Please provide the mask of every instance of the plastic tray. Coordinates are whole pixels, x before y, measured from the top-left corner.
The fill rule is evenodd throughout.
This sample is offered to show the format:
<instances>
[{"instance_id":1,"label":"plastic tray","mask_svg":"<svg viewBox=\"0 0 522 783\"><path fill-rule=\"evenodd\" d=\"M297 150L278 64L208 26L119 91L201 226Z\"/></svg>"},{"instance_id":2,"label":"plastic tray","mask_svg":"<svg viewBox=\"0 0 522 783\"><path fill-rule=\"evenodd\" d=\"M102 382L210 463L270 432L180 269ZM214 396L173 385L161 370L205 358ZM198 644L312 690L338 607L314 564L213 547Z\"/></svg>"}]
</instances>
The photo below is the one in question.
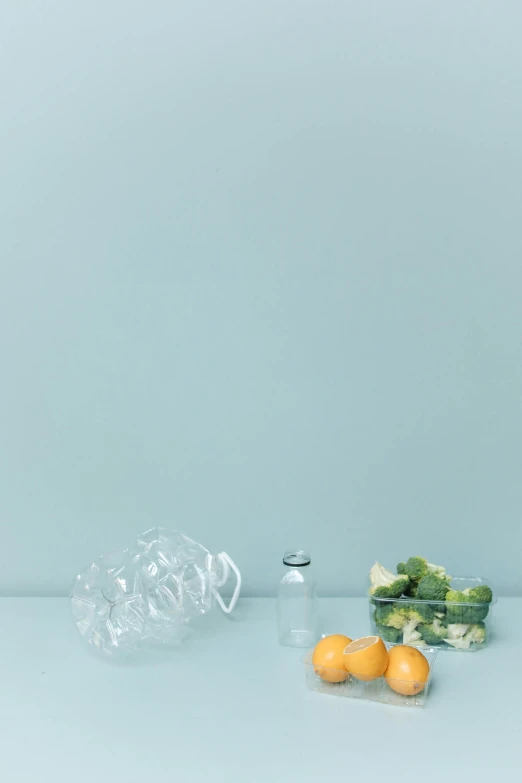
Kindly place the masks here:
<instances>
[{"instance_id":1,"label":"plastic tray","mask_svg":"<svg viewBox=\"0 0 522 783\"><path fill-rule=\"evenodd\" d=\"M485 611L483 622L485 629L485 641L479 644L473 642L466 648L456 647L443 641L439 644L429 643L432 648L470 652L485 648L490 640L491 633L489 623L491 616L491 608L497 602L494 596L492 602L488 604L460 603L450 603L457 617L453 619L466 625L470 608L476 607L480 610ZM377 625L375 618L377 607L395 603L408 604L413 610L417 605L427 604L435 611L445 615L447 604L443 601L428 601L405 597L399 599L377 598L370 596L370 618L371 632L376 635L383 635L383 629ZM485 584L491 586L491 582L481 577L454 577L451 582L451 588L459 591ZM423 640L413 641L408 638L407 643L411 646L420 646L424 652ZM403 636L399 635L395 643L403 643ZM417 628L422 633L422 626ZM460 617L459 608L463 611Z\"/></svg>"},{"instance_id":2,"label":"plastic tray","mask_svg":"<svg viewBox=\"0 0 522 783\"><path fill-rule=\"evenodd\" d=\"M432 672L437 653L437 649L428 647L422 649L422 653L429 662L429 674L424 689L415 695L407 696L400 694L390 688L384 677L368 682L362 681L350 676L344 682L334 683L327 682L317 675L312 660L313 651L309 652L304 658L307 685L310 690L329 695L372 701L395 706L420 707L425 705L432 680ZM389 649L398 645L386 644L386 648Z\"/></svg>"}]
</instances>

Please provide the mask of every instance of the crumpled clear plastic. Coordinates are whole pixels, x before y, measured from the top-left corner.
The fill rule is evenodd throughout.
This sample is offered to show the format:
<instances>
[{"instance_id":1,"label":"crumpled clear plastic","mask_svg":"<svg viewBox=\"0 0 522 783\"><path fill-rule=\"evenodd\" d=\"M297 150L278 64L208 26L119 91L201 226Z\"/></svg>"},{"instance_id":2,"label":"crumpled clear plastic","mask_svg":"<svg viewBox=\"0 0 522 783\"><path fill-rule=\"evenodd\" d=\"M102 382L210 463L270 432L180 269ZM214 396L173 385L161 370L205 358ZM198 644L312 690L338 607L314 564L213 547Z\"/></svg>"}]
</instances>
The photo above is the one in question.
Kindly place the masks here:
<instances>
[{"instance_id":1,"label":"crumpled clear plastic","mask_svg":"<svg viewBox=\"0 0 522 783\"><path fill-rule=\"evenodd\" d=\"M133 654L143 644L180 643L191 620L212 610L216 602L226 614L232 611L238 599L241 586L241 575L238 568L226 552L212 554L204 547L178 531L161 528L153 528L137 537L132 548L121 550L101 557L77 575L71 593L71 609L76 628L84 640L94 649L107 657L123 657ZM228 606L219 591L229 579L233 572L236 578L235 590Z\"/></svg>"}]
</instances>

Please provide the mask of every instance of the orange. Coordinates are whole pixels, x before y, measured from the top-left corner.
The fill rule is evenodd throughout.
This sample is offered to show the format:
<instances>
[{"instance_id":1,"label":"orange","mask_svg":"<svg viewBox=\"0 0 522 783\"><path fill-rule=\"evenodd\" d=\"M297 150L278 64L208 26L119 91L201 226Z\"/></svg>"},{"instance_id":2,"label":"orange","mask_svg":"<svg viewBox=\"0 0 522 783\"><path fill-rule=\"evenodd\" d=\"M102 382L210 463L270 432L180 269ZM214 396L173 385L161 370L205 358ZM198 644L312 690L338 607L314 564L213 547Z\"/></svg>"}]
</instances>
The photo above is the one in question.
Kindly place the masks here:
<instances>
[{"instance_id":1,"label":"orange","mask_svg":"<svg viewBox=\"0 0 522 783\"><path fill-rule=\"evenodd\" d=\"M353 675L356 679L367 681L373 680L383 675L388 665L388 654L385 646L381 638L377 636L369 636L357 640L348 645L344 651L344 665L348 672Z\"/></svg>"},{"instance_id":2,"label":"orange","mask_svg":"<svg viewBox=\"0 0 522 783\"><path fill-rule=\"evenodd\" d=\"M388 666L384 676L390 688L403 695L415 695L421 692L424 688L429 675L429 664L424 655L416 648L404 645L398 645L391 648L388 653Z\"/></svg>"},{"instance_id":3,"label":"orange","mask_svg":"<svg viewBox=\"0 0 522 783\"><path fill-rule=\"evenodd\" d=\"M352 642L349 637L339 634L335 634L323 638L319 641L314 650L312 657L315 673L324 680L333 683L344 682L349 676L344 666L343 659L343 650Z\"/></svg>"}]
</instances>

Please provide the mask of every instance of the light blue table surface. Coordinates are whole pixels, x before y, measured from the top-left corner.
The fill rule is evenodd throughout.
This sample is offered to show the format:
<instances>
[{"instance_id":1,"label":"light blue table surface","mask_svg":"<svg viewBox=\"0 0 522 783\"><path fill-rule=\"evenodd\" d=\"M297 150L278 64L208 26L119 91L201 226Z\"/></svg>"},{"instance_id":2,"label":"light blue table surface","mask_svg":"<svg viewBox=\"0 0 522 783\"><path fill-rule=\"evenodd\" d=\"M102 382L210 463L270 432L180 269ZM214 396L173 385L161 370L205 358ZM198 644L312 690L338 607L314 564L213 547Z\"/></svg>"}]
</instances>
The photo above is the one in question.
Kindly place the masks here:
<instances>
[{"instance_id":1,"label":"light blue table surface","mask_svg":"<svg viewBox=\"0 0 522 783\"><path fill-rule=\"evenodd\" d=\"M243 599L230 619L217 613L202 619L199 630L178 649L150 654L140 662L117 666L107 665L84 651L71 624L67 599L0 599L2 684L0 780L85 783L96 781L302 781L349 780L354 773L368 772L368 780L419 781L489 780L496 774L510 773L517 780L522 762L521 678L522 642L522 599L501 599L493 611L494 640L489 648L475 654L440 653L435 666L433 685L426 707L408 709L322 695L307 691L300 650L279 647L276 641L274 600L268 599ZM326 630L358 636L368 633L367 601L363 599L323 599L322 606Z\"/></svg>"}]
</instances>

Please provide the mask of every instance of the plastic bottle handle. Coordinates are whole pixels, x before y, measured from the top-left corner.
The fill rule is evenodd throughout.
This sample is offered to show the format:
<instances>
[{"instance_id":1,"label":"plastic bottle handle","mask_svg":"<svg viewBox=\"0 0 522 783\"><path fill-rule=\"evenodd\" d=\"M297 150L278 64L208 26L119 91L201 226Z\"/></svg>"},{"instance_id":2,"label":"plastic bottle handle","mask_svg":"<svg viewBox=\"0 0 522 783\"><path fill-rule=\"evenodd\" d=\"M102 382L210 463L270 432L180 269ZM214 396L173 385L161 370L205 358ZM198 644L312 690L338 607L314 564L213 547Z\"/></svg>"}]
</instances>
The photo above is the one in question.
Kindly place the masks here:
<instances>
[{"instance_id":1,"label":"plastic bottle handle","mask_svg":"<svg viewBox=\"0 0 522 783\"><path fill-rule=\"evenodd\" d=\"M214 590L217 602L223 611L227 614L232 612L236 604L239 597L242 582L241 578L241 574L238 568L234 562L226 552L222 552L217 555L223 567L223 574L222 578ZM234 571L236 578L236 585L228 606L224 602L217 588L221 587L227 582L230 575L230 568Z\"/></svg>"}]
</instances>

